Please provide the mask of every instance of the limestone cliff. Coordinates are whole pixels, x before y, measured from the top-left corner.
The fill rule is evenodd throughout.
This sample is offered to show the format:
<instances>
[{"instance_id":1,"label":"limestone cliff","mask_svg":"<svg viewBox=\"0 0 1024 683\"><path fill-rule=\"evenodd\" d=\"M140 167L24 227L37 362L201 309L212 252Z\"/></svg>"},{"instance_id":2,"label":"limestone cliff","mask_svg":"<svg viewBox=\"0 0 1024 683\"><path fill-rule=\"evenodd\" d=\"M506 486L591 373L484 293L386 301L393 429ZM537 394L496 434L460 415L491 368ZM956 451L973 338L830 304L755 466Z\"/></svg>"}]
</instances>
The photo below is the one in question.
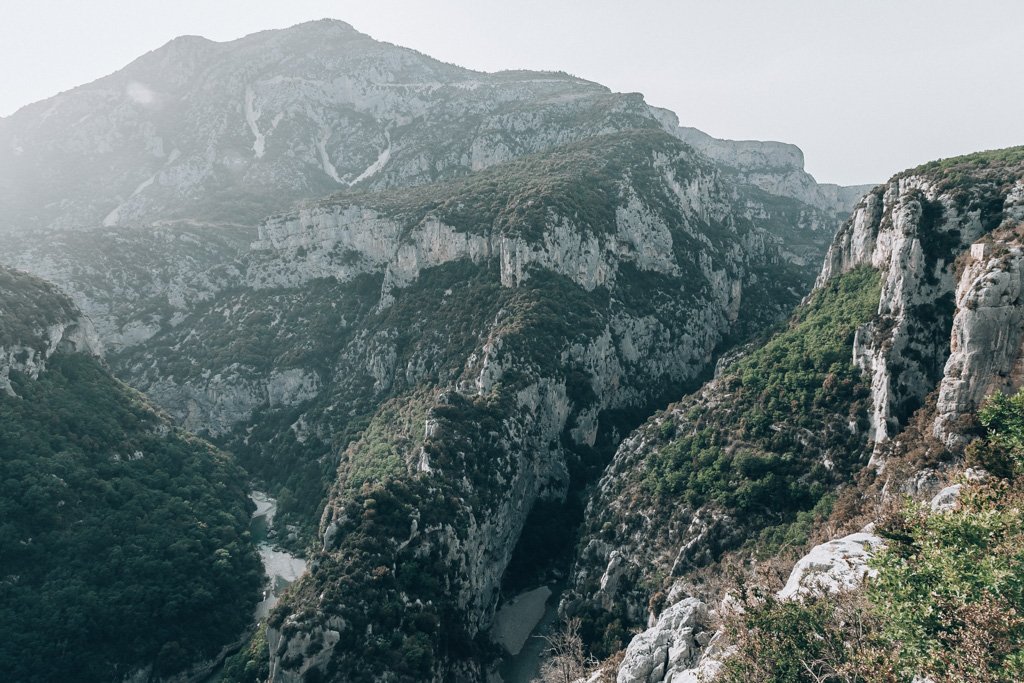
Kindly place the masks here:
<instances>
[{"instance_id":1,"label":"limestone cliff","mask_svg":"<svg viewBox=\"0 0 1024 683\"><path fill-rule=\"evenodd\" d=\"M956 290L957 311L953 320L950 349L939 390L933 434L950 446L961 441L958 422L964 416L973 413L985 398L996 391L1010 393L1024 384L1024 310L1022 270L1022 222L1015 227L993 233L990 240L972 245L971 250L960 258L966 262Z\"/></svg>"},{"instance_id":2,"label":"limestone cliff","mask_svg":"<svg viewBox=\"0 0 1024 683\"><path fill-rule=\"evenodd\" d=\"M884 279L877 320L859 330L853 360L871 376L873 441L880 444L893 436L940 383L942 399L936 429L949 439L951 426L960 416L972 413L981 398L997 386L1014 389L1010 375L1020 354L1016 321L1020 308L1015 254L1019 246L1014 230L1022 219L1020 170L1015 162L976 166L969 156L951 169L924 167L903 174L866 196L829 250L818 283L864 263L882 272ZM977 365L976 357L990 355L992 365ZM999 257L988 258L998 243Z\"/></svg>"},{"instance_id":3,"label":"limestone cliff","mask_svg":"<svg viewBox=\"0 0 1024 683\"><path fill-rule=\"evenodd\" d=\"M799 308L786 329L721 361L713 381L655 417L624 441L589 502L572 585L562 604L563 613L584 616L592 644L613 647L620 628L654 622L667 594L684 597L701 575L700 568L734 551L768 553L780 542L800 543L811 523L826 519L815 504L828 489L848 482L870 459L871 471L885 468L888 457L910 447L891 443L914 420L950 448L963 445L972 415L983 399L995 390L1012 391L1021 386L1021 191L1024 168L1020 147L936 162L900 174L866 195L832 242L813 294ZM886 490L933 489L914 483L935 476L934 471L901 472ZM787 514L806 486L821 487ZM835 362L828 357L828 339L837 340ZM825 573L843 568L830 561Z\"/></svg>"}]
</instances>

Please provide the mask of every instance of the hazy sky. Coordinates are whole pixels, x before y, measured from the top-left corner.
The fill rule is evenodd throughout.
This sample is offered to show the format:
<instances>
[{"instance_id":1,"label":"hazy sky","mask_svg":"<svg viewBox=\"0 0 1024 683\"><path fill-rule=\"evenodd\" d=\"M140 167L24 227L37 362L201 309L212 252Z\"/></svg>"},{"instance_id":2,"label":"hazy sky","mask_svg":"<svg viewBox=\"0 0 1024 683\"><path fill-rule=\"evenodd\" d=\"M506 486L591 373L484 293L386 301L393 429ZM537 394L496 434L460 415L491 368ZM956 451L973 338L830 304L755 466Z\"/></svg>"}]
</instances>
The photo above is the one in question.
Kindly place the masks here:
<instances>
[{"instance_id":1,"label":"hazy sky","mask_svg":"<svg viewBox=\"0 0 1024 683\"><path fill-rule=\"evenodd\" d=\"M324 17L341 19L376 38L409 47L459 65L486 71L511 68L563 70L622 91L641 91L650 103L677 111L682 122L723 138L784 140L802 147L809 169L820 181L854 183L881 181L897 171L931 159L1024 142L1024 0L504 0L4 0L0 13L0 61L3 65L0 115L116 70L138 56L181 34L197 34L216 40L229 40L252 32Z\"/></svg>"}]
</instances>

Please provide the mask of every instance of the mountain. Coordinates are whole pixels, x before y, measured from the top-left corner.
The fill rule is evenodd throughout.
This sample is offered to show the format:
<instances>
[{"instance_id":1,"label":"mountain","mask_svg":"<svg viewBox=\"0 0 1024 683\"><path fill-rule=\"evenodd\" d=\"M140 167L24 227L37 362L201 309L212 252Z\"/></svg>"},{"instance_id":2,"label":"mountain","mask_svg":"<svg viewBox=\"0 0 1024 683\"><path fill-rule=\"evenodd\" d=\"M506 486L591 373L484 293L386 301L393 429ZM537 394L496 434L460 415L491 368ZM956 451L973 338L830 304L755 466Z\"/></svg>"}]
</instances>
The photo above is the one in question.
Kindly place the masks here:
<instances>
[{"instance_id":1,"label":"mountain","mask_svg":"<svg viewBox=\"0 0 1024 683\"><path fill-rule=\"evenodd\" d=\"M718 577L748 562L764 565L827 534L855 532L870 521L891 529L892 521L879 514L905 494L927 502L986 450L975 416L994 392L1015 393L1024 383L1024 294L1021 265L1024 222L1024 147L933 162L900 174L867 194L835 237L813 291L782 328L763 341L744 347L719 363L714 380L658 414L624 440L588 502L570 587L560 606L564 614L583 618L581 632L600 654L618 651L635 628L653 627L631 643L617 680L668 680L719 667L725 645L708 646L715 632L700 598L714 608L731 587ZM820 547L795 569L790 584L814 586L815 577L826 577L826 585L860 584L866 543L883 543L867 530ZM662 665L655 642L688 644L670 668ZM902 589L884 582L891 594L873 595L884 606ZM932 509L952 508L949 495L936 497ZM882 630L895 621L893 608L886 607ZM898 526L888 542L910 538ZM941 552L956 554L955 542Z\"/></svg>"},{"instance_id":2,"label":"mountain","mask_svg":"<svg viewBox=\"0 0 1024 683\"><path fill-rule=\"evenodd\" d=\"M367 192L453 180L510 160L601 135L632 130L663 130L709 155L750 203L745 211L752 220L776 222L775 232L793 227L787 250L812 264L863 189L819 185L803 169L802 153L790 144L720 141L680 125L673 113L648 106L639 94L621 94L565 74L542 72L479 73L438 62L421 54L369 38L342 22L324 20L217 44L195 36L176 39L109 76L25 108L0 121L0 228L8 244L1 261L58 283L94 321L107 346L115 351L141 342L228 283L223 272L247 249L264 217L354 186Z\"/></svg>"},{"instance_id":3,"label":"mountain","mask_svg":"<svg viewBox=\"0 0 1024 683\"><path fill-rule=\"evenodd\" d=\"M615 96L604 87L562 74L515 72L484 74L444 64L416 52L373 40L342 22L324 20L281 31L267 31L222 44L186 35L144 56L117 73L23 109L0 122L1 208L7 229L132 225L179 219L251 223L302 198L315 198L354 184L381 188L460 175L518 156L613 129L656 126L640 96Z\"/></svg>"},{"instance_id":4,"label":"mountain","mask_svg":"<svg viewBox=\"0 0 1024 683\"><path fill-rule=\"evenodd\" d=\"M111 370L162 408L177 425L212 441L245 468L234 488L251 477L278 499L282 542L308 553L310 572L287 592L266 625L267 650L252 640L244 676L280 680L440 680L481 678L499 657L488 635L499 603L522 587L568 570L587 497L620 444L645 418L707 379L719 354L779 323L809 291L831 238L860 190L819 185L803 169L802 153L790 144L720 141L680 126L674 114L563 73L475 73L369 38L340 22L323 21L218 44L198 38L180 38L107 77L0 119L0 203L9 245L0 260L54 281L96 323ZM862 321L865 287L877 286L859 270L847 284L813 298L805 313L825 361L834 362L838 342ZM815 485L795 483L795 513L845 477L859 460L853 456ZM834 400L862 391L852 373L843 371ZM818 417L830 434L837 423L823 407Z\"/></svg>"},{"instance_id":5,"label":"mountain","mask_svg":"<svg viewBox=\"0 0 1024 683\"><path fill-rule=\"evenodd\" d=\"M563 73L535 72L480 73L441 63L417 52L374 40L341 21L323 20L219 43L192 36L178 38L109 76L22 109L0 121L0 211L6 231L148 224L173 220L251 224L302 199L316 198L353 185L378 189L456 177L517 157L615 130L661 127L663 116L652 111L638 94L623 95Z\"/></svg>"},{"instance_id":6,"label":"mountain","mask_svg":"<svg viewBox=\"0 0 1024 683\"><path fill-rule=\"evenodd\" d=\"M24 273L0 268L0 499L0 663L8 679L22 681L102 681L209 673L222 648L238 638L248 622L262 577L259 561L248 535L249 507L243 474L227 455L174 427L139 394L114 379L96 356L97 341L89 323L56 288Z\"/></svg>"}]
</instances>

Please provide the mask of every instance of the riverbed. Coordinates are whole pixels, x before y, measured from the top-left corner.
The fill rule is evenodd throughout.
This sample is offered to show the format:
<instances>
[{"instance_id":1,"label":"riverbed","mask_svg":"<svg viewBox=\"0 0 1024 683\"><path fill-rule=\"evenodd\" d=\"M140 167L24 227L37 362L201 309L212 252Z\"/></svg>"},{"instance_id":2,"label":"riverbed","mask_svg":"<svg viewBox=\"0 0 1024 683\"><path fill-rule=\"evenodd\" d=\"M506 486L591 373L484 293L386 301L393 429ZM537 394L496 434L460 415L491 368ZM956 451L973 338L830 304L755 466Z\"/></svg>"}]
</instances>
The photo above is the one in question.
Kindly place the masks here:
<instances>
[{"instance_id":1,"label":"riverbed","mask_svg":"<svg viewBox=\"0 0 1024 683\"><path fill-rule=\"evenodd\" d=\"M263 492L254 490L249 494L257 508L253 515L250 526L250 530L263 563L268 582L264 589L263 598L256 608L255 617L257 621L264 619L270 611L278 602L281 591L304 574L307 568L305 560L273 545L271 541L273 522L277 509L277 501Z\"/></svg>"},{"instance_id":2,"label":"riverbed","mask_svg":"<svg viewBox=\"0 0 1024 683\"><path fill-rule=\"evenodd\" d=\"M496 673L490 677L491 681L506 683L529 683L539 679L541 660L548 643L546 638L557 621L557 608L561 585L541 587L521 593L498 609L490 633L492 640L503 647L506 653Z\"/></svg>"}]
</instances>

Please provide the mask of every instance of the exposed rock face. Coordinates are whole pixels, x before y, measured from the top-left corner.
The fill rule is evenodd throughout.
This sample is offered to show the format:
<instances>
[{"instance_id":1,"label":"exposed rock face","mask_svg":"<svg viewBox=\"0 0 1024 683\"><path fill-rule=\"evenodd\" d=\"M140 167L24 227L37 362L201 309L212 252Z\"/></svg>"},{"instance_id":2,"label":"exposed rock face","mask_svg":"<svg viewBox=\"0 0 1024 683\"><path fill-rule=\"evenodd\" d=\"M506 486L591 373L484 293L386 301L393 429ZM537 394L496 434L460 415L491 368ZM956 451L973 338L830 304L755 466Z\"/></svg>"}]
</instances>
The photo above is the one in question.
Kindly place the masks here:
<instances>
[{"instance_id":1,"label":"exposed rock face","mask_svg":"<svg viewBox=\"0 0 1024 683\"><path fill-rule=\"evenodd\" d=\"M792 599L803 595L833 593L854 589L862 584L865 576L873 576L875 571L868 567L867 562L882 544L882 539L867 529L817 546L797 562L785 586L778 593L779 599Z\"/></svg>"},{"instance_id":2,"label":"exposed rock face","mask_svg":"<svg viewBox=\"0 0 1024 683\"><path fill-rule=\"evenodd\" d=\"M1008 186L981 176L973 183L951 188L927 172L909 172L868 194L839 233L827 256L818 283L865 263L885 275L879 306L879 319L859 331L853 358L872 377L872 438L879 444L891 438L941 381L941 388L936 434L948 441L955 440L949 433L950 426L961 415L973 412L981 398L997 386L1013 386L1012 372L1020 355L1019 254L1011 232L1001 243L1000 259L969 257L969 246L1002 222L1013 226L1015 212L1019 212L1019 181ZM958 280L954 265L958 258L971 259Z\"/></svg>"},{"instance_id":3,"label":"exposed rock face","mask_svg":"<svg viewBox=\"0 0 1024 683\"><path fill-rule=\"evenodd\" d=\"M1024 254L1018 230L997 234L995 241L975 244L965 256L968 260L958 284L956 295L957 311L953 321L950 350L939 391L934 429L935 435L949 445L961 442L956 423L961 416L974 413L984 399L996 391L1011 393L1024 384L1024 265Z\"/></svg>"},{"instance_id":4,"label":"exposed rock face","mask_svg":"<svg viewBox=\"0 0 1024 683\"><path fill-rule=\"evenodd\" d=\"M688 598L668 608L660 615L656 624L632 639L617 674L617 683L659 683L663 681L687 681L685 671L692 670L697 663L701 652L715 632L708 627L708 611L705 604L693 598Z\"/></svg>"},{"instance_id":5,"label":"exposed rock face","mask_svg":"<svg viewBox=\"0 0 1024 683\"><path fill-rule=\"evenodd\" d=\"M122 349L143 343L164 327L178 324L186 312L238 277L238 271L231 263L249 244L256 233L255 229L229 225L206 226L176 223L147 229L109 228L69 231L53 234L27 233L5 237L5 249L0 255L0 263L30 272L59 286L93 322L107 352L116 353Z\"/></svg>"},{"instance_id":6,"label":"exposed rock face","mask_svg":"<svg viewBox=\"0 0 1024 683\"><path fill-rule=\"evenodd\" d=\"M854 204L874 186L871 185L845 186L817 183L804 169L804 159L802 151L796 145L767 141L737 141L716 139L694 128L678 126L678 120L673 117L666 120L666 127L681 139L720 164L735 169L746 183L757 187L773 195L792 197L823 210L841 214L844 218Z\"/></svg>"},{"instance_id":7,"label":"exposed rock face","mask_svg":"<svg viewBox=\"0 0 1024 683\"><path fill-rule=\"evenodd\" d=\"M617 674L617 683L693 683L713 681L729 651L726 633L720 628L714 628L706 605L695 598L685 598L662 611L654 625L631 639ZM884 542L869 527L862 531L816 546L796 563L784 588L778 592L778 598L785 600L798 600L804 597L855 590L861 586L865 578L875 575L867 563ZM727 596L723 601L720 610L735 609Z\"/></svg>"},{"instance_id":8,"label":"exposed rock face","mask_svg":"<svg viewBox=\"0 0 1024 683\"><path fill-rule=\"evenodd\" d=\"M944 512L955 508L959 500L962 484L954 484L944 488L933 497L929 504L930 509L934 512Z\"/></svg>"},{"instance_id":9,"label":"exposed rock face","mask_svg":"<svg viewBox=\"0 0 1024 683\"><path fill-rule=\"evenodd\" d=\"M11 370L21 372L35 379L45 370L46 362L53 353L58 351L83 353L93 355L101 355L102 346L88 318L80 317L72 321L55 323L40 331L39 338L43 343L42 349L29 342L28 344L16 343L6 346L0 346L0 388L13 397L14 392L9 379Z\"/></svg>"},{"instance_id":10,"label":"exposed rock face","mask_svg":"<svg viewBox=\"0 0 1024 683\"><path fill-rule=\"evenodd\" d=\"M613 95L605 87L563 74L528 72L479 73L442 63L416 52L373 40L343 22L325 20L221 43L188 36L173 40L116 73L20 110L0 123L0 186L11 189L0 201L6 229L136 225L169 219L228 220L249 224L300 199L315 198L354 184L387 187L460 175L550 147L608 131L658 126L638 95Z\"/></svg>"},{"instance_id":11,"label":"exposed rock face","mask_svg":"<svg viewBox=\"0 0 1024 683\"><path fill-rule=\"evenodd\" d=\"M701 504L721 467L732 467L732 485L743 481L733 459L748 451L764 457L780 448L784 458L811 454L834 475L833 482L848 481L872 453L876 467L884 467L884 443L899 433L930 394L938 394L934 433L948 444L958 444L962 419L995 389L1012 390L1021 385L1020 244L1022 155L1015 149L931 164L902 174L867 194L835 237L816 284L817 294L852 274L876 271L881 281L876 312L859 321L848 352L860 385L809 422L813 406L791 409L800 419L776 419L761 441L750 438L792 369L783 353L769 352L770 362L760 359L761 349L746 349L721 361L712 382L652 419L624 441L590 501L572 580L561 605L564 613L583 615L597 639L617 624L641 624L652 602L668 585L742 542L745 520L719 505ZM859 581L876 538L856 534L815 549L796 570L784 594L849 586ZM749 411L744 413L737 390L749 383L761 391ZM734 163L755 163L757 148L729 151L723 147L718 155L733 154ZM681 492L664 481L671 475L689 482ZM776 378L760 383L754 370L771 373L774 362ZM826 402L829 379L824 373L818 401ZM676 494L672 504L658 501L664 488ZM800 330L796 319L777 339ZM850 439L835 449L844 424ZM758 358L755 367L743 364L745 355ZM724 433L707 430L722 425L734 425Z\"/></svg>"}]
</instances>

